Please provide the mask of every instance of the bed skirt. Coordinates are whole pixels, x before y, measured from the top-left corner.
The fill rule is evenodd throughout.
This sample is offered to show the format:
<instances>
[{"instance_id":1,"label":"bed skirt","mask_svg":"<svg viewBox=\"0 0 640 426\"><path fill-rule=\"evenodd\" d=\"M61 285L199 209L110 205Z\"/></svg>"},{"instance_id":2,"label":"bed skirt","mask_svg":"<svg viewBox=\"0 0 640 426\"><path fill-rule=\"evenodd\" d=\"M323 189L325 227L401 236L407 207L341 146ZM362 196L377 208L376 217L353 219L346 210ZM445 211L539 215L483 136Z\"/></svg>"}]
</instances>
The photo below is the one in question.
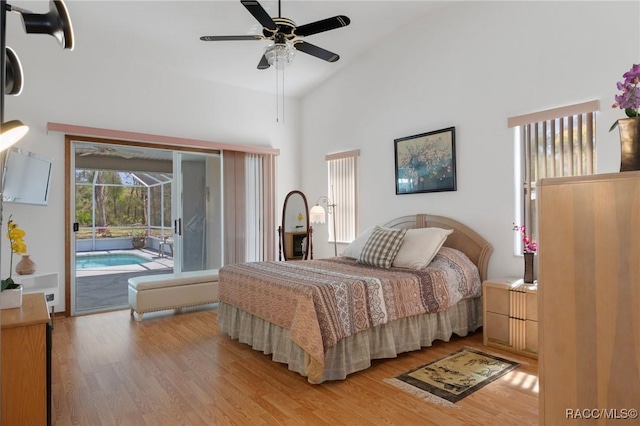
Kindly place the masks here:
<instances>
[{"instance_id":1,"label":"bed skirt","mask_svg":"<svg viewBox=\"0 0 640 426\"><path fill-rule=\"evenodd\" d=\"M325 367L320 377L309 377L306 368L308 361L305 352L291 340L289 331L223 302L219 303L218 312L218 320L220 329L232 338L249 345L254 349L272 356L272 361L287 364L289 369L307 377L309 382L317 384L329 380L344 380L347 375L371 367L371 359L394 358L400 353L412 351L431 346L434 340L448 341L452 335L465 336L482 326L482 298L463 300L447 310L439 313L414 316L394 321L359 333L342 340L325 352Z\"/></svg>"}]
</instances>

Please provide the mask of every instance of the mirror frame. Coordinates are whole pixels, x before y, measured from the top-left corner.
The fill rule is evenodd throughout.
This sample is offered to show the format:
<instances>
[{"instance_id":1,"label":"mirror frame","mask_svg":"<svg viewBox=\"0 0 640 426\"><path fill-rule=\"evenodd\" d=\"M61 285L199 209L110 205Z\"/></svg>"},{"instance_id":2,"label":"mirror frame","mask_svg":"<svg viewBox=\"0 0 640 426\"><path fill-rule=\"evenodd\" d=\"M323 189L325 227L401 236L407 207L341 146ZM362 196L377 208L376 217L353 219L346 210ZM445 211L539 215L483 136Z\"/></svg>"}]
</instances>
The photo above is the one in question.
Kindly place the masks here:
<instances>
[{"instance_id":1,"label":"mirror frame","mask_svg":"<svg viewBox=\"0 0 640 426\"><path fill-rule=\"evenodd\" d=\"M304 204L306 225L306 245L304 253L301 259L306 260L313 258L312 247L312 231L309 220L309 210L306 196L300 190L291 190L286 196L283 205L281 226L278 227L279 239L279 260L299 260L300 258L295 258L286 252L286 246L285 242L286 230L285 224L286 220L286 210L290 197L297 195L301 196Z\"/></svg>"}]
</instances>

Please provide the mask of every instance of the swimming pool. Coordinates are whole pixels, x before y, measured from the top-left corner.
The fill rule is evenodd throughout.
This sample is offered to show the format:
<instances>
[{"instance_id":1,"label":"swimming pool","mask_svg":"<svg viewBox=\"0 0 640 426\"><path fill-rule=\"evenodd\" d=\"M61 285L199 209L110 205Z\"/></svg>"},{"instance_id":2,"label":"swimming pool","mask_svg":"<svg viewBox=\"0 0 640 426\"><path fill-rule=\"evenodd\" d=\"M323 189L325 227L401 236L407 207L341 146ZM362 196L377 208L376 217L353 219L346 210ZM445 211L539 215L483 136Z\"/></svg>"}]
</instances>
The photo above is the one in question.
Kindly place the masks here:
<instances>
[{"instance_id":1,"label":"swimming pool","mask_svg":"<svg viewBox=\"0 0 640 426\"><path fill-rule=\"evenodd\" d=\"M151 260L138 255L127 253L107 253L109 254L91 255L86 255L76 256L76 269L83 269L98 268L116 266L137 265L150 262Z\"/></svg>"}]
</instances>

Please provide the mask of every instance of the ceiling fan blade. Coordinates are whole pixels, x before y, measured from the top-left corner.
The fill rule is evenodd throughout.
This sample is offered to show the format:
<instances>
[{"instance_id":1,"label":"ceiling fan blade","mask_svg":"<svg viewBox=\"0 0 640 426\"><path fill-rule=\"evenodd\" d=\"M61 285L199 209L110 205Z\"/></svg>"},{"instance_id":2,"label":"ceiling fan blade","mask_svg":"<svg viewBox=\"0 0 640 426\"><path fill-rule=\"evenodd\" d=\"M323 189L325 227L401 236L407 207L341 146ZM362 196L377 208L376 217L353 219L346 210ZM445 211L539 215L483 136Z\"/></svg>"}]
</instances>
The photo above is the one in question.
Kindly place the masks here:
<instances>
[{"instance_id":1,"label":"ceiling fan blade","mask_svg":"<svg viewBox=\"0 0 640 426\"><path fill-rule=\"evenodd\" d=\"M338 28L346 26L350 24L350 19L346 16L340 15L329 18L322 20L299 26L294 31L297 36L306 36L319 33Z\"/></svg>"},{"instance_id":2,"label":"ceiling fan blade","mask_svg":"<svg viewBox=\"0 0 640 426\"><path fill-rule=\"evenodd\" d=\"M294 47L298 50L329 62L335 62L339 60L339 55L304 41L294 41Z\"/></svg>"},{"instance_id":3,"label":"ceiling fan blade","mask_svg":"<svg viewBox=\"0 0 640 426\"><path fill-rule=\"evenodd\" d=\"M264 27L272 31L277 31L277 25L262 6L255 0L241 0L241 2L245 7L260 23Z\"/></svg>"},{"instance_id":4,"label":"ceiling fan blade","mask_svg":"<svg viewBox=\"0 0 640 426\"><path fill-rule=\"evenodd\" d=\"M267 69L271 66L270 65L265 55L263 54L257 67L259 70Z\"/></svg>"},{"instance_id":5,"label":"ceiling fan blade","mask_svg":"<svg viewBox=\"0 0 640 426\"><path fill-rule=\"evenodd\" d=\"M234 41L255 40L259 40L263 39L263 35L239 35L235 36L204 36L200 37L200 40L205 41Z\"/></svg>"}]
</instances>

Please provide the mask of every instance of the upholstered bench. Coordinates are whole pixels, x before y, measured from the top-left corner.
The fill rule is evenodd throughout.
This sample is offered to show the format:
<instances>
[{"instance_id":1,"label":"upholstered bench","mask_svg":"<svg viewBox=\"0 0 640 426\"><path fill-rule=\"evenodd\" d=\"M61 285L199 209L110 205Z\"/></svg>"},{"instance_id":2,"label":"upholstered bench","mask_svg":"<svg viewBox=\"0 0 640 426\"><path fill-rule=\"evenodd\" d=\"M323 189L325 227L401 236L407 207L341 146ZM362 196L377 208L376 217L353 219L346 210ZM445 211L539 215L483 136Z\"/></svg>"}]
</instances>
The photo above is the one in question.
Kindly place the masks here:
<instances>
[{"instance_id":1,"label":"upholstered bench","mask_svg":"<svg viewBox=\"0 0 640 426\"><path fill-rule=\"evenodd\" d=\"M128 298L132 316L136 313L136 321L141 321L144 313L163 310L176 309L185 307L218 302L218 270L193 271L178 273L141 276L128 279Z\"/></svg>"}]
</instances>

